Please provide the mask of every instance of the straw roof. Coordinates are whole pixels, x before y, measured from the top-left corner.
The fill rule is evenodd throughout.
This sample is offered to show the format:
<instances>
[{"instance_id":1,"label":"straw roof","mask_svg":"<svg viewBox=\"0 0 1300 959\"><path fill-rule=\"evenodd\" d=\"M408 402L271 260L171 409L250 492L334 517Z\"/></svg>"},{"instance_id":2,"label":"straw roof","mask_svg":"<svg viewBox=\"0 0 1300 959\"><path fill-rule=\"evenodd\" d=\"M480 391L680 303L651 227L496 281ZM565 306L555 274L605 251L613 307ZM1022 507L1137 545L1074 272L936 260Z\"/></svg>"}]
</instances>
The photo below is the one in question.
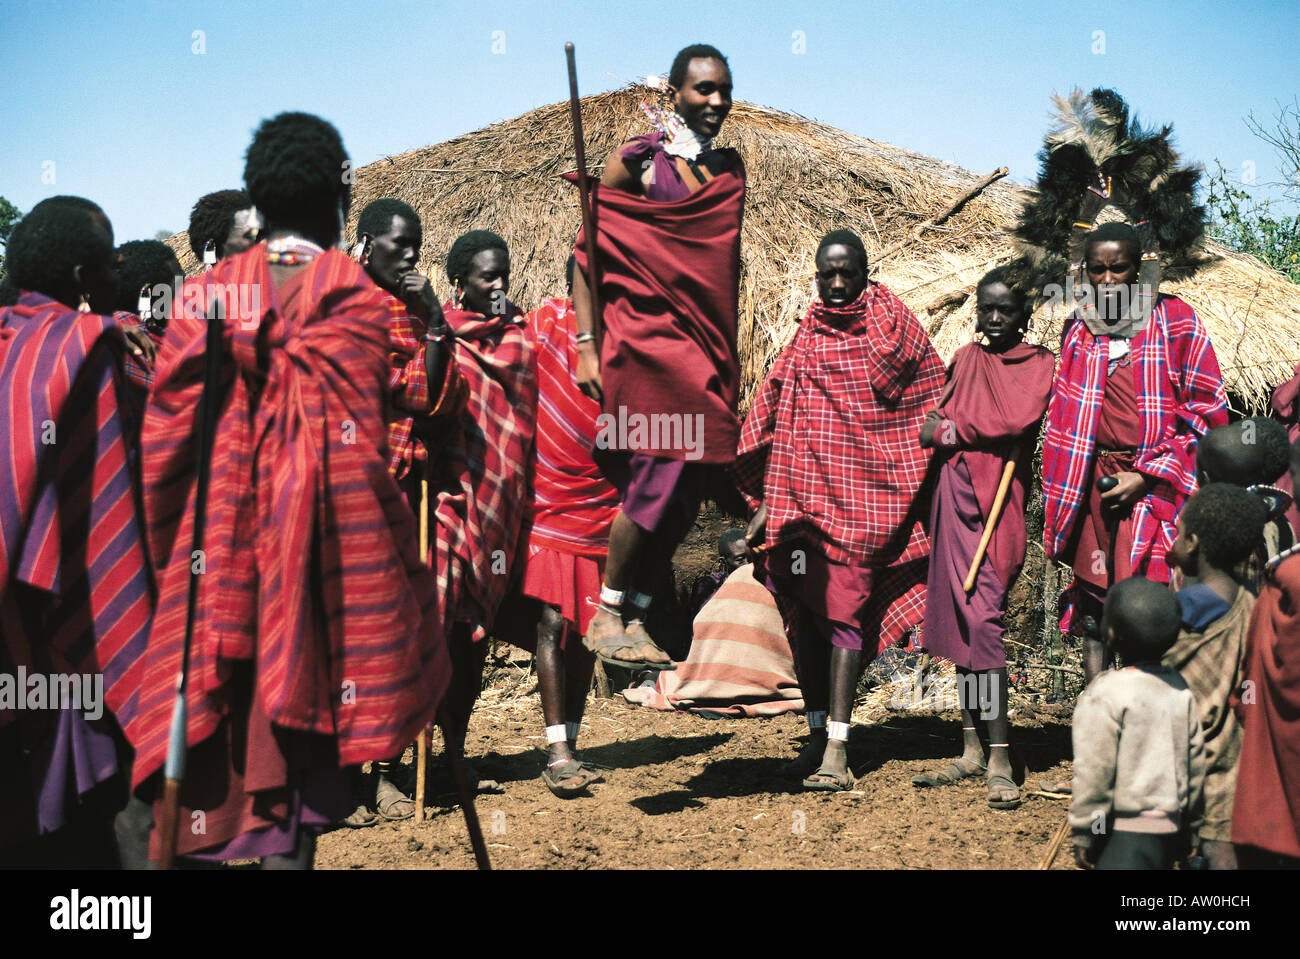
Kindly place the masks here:
<instances>
[{"instance_id":1,"label":"straw roof","mask_svg":"<svg viewBox=\"0 0 1300 959\"><path fill-rule=\"evenodd\" d=\"M981 174L777 110L737 101L717 143L737 148L746 162L749 188L743 229L739 335L746 403L777 352L788 342L812 294L813 253L820 236L833 227L851 227L862 237L875 272L922 320L944 358L973 336L973 286L985 271L1013 256L1006 232L1018 212L1026 191L1004 181L989 185L943 225L926 231L877 264L878 254L907 239L915 227L934 218L983 178ZM420 267L445 292L444 258L454 238L467 230L488 227L506 238L512 253L512 299L526 309L563 290L563 267L580 224L577 190L558 177L575 166L568 103L553 104L453 139L369 164L356 170L350 229L366 202L393 195L414 206L424 223L424 245ZM1215 343L1229 390L1251 409L1263 406L1272 388L1289 377L1300 358L1300 288L1253 258L1210 245L1215 262L1189 281L1163 285L1195 307ZM659 97L657 89L636 85L582 99L589 166L596 170L621 142L650 128L638 103ZM1056 348L1065 314L1059 307L1038 312L1029 339ZM183 236L172 239L193 267Z\"/></svg>"}]
</instances>

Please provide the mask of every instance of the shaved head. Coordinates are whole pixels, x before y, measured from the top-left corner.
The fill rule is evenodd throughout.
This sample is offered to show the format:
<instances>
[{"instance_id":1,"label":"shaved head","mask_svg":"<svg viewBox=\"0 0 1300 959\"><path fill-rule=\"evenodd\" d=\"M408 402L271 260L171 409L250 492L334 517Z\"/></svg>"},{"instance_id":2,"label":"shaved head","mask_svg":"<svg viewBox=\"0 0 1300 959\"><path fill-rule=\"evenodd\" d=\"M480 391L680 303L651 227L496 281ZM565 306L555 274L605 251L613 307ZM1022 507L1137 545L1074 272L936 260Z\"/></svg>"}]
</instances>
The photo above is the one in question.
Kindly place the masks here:
<instances>
[{"instance_id":1,"label":"shaved head","mask_svg":"<svg viewBox=\"0 0 1300 959\"><path fill-rule=\"evenodd\" d=\"M1235 423L1222 425L1209 431L1198 444L1197 469L1204 482L1221 482L1243 487L1258 484L1275 483L1287 467L1285 455L1287 440L1286 428L1267 417L1252 417Z\"/></svg>"},{"instance_id":2,"label":"shaved head","mask_svg":"<svg viewBox=\"0 0 1300 959\"><path fill-rule=\"evenodd\" d=\"M1128 663L1157 661L1177 641L1181 617L1173 592L1166 585L1137 576L1116 583L1107 593L1103 612L1102 633L1107 643Z\"/></svg>"}]
</instances>

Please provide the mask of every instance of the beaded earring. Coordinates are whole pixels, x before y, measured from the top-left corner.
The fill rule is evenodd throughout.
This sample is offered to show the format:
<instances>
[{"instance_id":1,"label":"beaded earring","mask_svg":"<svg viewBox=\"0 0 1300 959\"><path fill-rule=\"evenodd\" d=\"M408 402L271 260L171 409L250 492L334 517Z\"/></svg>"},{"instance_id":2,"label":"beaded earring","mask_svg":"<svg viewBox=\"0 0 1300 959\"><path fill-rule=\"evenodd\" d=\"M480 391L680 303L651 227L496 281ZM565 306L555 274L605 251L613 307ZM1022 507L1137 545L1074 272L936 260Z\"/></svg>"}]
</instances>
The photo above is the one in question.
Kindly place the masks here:
<instances>
[{"instance_id":1,"label":"beaded earring","mask_svg":"<svg viewBox=\"0 0 1300 959\"><path fill-rule=\"evenodd\" d=\"M215 246L212 240L208 240L204 246L202 259L205 266L209 267L214 266L217 262L217 256Z\"/></svg>"},{"instance_id":2,"label":"beaded earring","mask_svg":"<svg viewBox=\"0 0 1300 959\"><path fill-rule=\"evenodd\" d=\"M460 309L462 304L462 291L459 276L453 280L454 286L454 305L456 309Z\"/></svg>"},{"instance_id":3,"label":"beaded earring","mask_svg":"<svg viewBox=\"0 0 1300 959\"><path fill-rule=\"evenodd\" d=\"M81 313L91 313L91 308L88 295L83 292L80 296L80 301L77 310Z\"/></svg>"}]
</instances>

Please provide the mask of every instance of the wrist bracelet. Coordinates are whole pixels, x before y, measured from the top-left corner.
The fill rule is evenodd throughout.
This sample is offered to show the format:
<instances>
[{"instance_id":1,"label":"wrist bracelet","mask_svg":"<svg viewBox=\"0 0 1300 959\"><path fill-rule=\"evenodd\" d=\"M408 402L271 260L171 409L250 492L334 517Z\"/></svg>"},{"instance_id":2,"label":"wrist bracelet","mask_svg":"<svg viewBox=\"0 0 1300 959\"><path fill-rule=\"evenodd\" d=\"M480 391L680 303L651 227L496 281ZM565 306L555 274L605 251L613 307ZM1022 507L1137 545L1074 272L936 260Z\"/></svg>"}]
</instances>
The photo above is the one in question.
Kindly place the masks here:
<instances>
[{"instance_id":1,"label":"wrist bracelet","mask_svg":"<svg viewBox=\"0 0 1300 959\"><path fill-rule=\"evenodd\" d=\"M437 327L429 329L426 334L425 341L433 343L440 343L447 339L450 332L450 326L445 323Z\"/></svg>"},{"instance_id":2,"label":"wrist bracelet","mask_svg":"<svg viewBox=\"0 0 1300 959\"><path fill-rule=\"evenodd\" d=\"M594 342L596 338L594 333L590 332L585 332L577 334L575 342L580 345L589 342Z\"/></svg>"}]
</instances>

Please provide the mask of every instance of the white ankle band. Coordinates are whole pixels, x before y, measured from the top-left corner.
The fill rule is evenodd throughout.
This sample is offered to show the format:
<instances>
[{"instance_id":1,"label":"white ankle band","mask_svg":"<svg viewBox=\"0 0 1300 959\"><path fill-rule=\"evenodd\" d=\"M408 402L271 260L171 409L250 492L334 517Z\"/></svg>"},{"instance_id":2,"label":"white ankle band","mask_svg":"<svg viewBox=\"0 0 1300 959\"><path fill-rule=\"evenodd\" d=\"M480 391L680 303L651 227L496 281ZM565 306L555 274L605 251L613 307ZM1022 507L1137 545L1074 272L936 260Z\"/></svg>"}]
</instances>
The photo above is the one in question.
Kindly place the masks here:
<instances>
[{"instance_id":1,"label":"white ankle band","mask_svg":"<svg viewBox=\"0 0 1300 959\"><path fill-rule=\"evenodd\" d=\"M600 594L600 601L603 603L616 609L622 606L625 594L623 590L614 590L602 584Z\"/></svg>"},{"instance_id":2,"label":"white ankle band","mask_svg":"<svg viewBox=\"0 0 1300 959\"><path fill-rule=\"evenodd\" d=\"M810 730L821 730L826 728L828 717L828 711L823 710L821 711L810 711L806 713L806 719Z\"/></svg>"},{"instance_id":3,"label":"white ankle band","mask_svg":"<svg viewBox=\"0 0 1300 959\"><path fill-rule=\"evenodd\" d=\"M650 595L633 591L627 591L627 601L643 613L650 608L654 597Z\"/></svg>"},{"instance_id":4,"label":"white ankle band","mask_svg":"<svg viewBox=\"0 0 1300 959\"><path fill-rule=\"evenodd\" d=\"M847 742L849 735L850 724L846 722L827 721L827 733L829 739Z\"/></svg>"},{"instance_id":5,"label":"white ankle band","mask_svg":"<svg viewBox=\"0 0 1300 959\"><path fill-rule=\"evenodd\" d=\"M566 722L565 727L567 739L572 742L576 742L579 736L581 729L581 722Z\"/></svg>"},{"instance_id":6,"label":"white ankle band","mask_svg":"<svg viewBox=\"0 0 1300 959\"><path fill-rule=\"evenodd\" d=\"M545 727L545 733L547 746L566 741L567 737L567 729L565 724L562 723Z\"/></svg>"}]
</instances>

